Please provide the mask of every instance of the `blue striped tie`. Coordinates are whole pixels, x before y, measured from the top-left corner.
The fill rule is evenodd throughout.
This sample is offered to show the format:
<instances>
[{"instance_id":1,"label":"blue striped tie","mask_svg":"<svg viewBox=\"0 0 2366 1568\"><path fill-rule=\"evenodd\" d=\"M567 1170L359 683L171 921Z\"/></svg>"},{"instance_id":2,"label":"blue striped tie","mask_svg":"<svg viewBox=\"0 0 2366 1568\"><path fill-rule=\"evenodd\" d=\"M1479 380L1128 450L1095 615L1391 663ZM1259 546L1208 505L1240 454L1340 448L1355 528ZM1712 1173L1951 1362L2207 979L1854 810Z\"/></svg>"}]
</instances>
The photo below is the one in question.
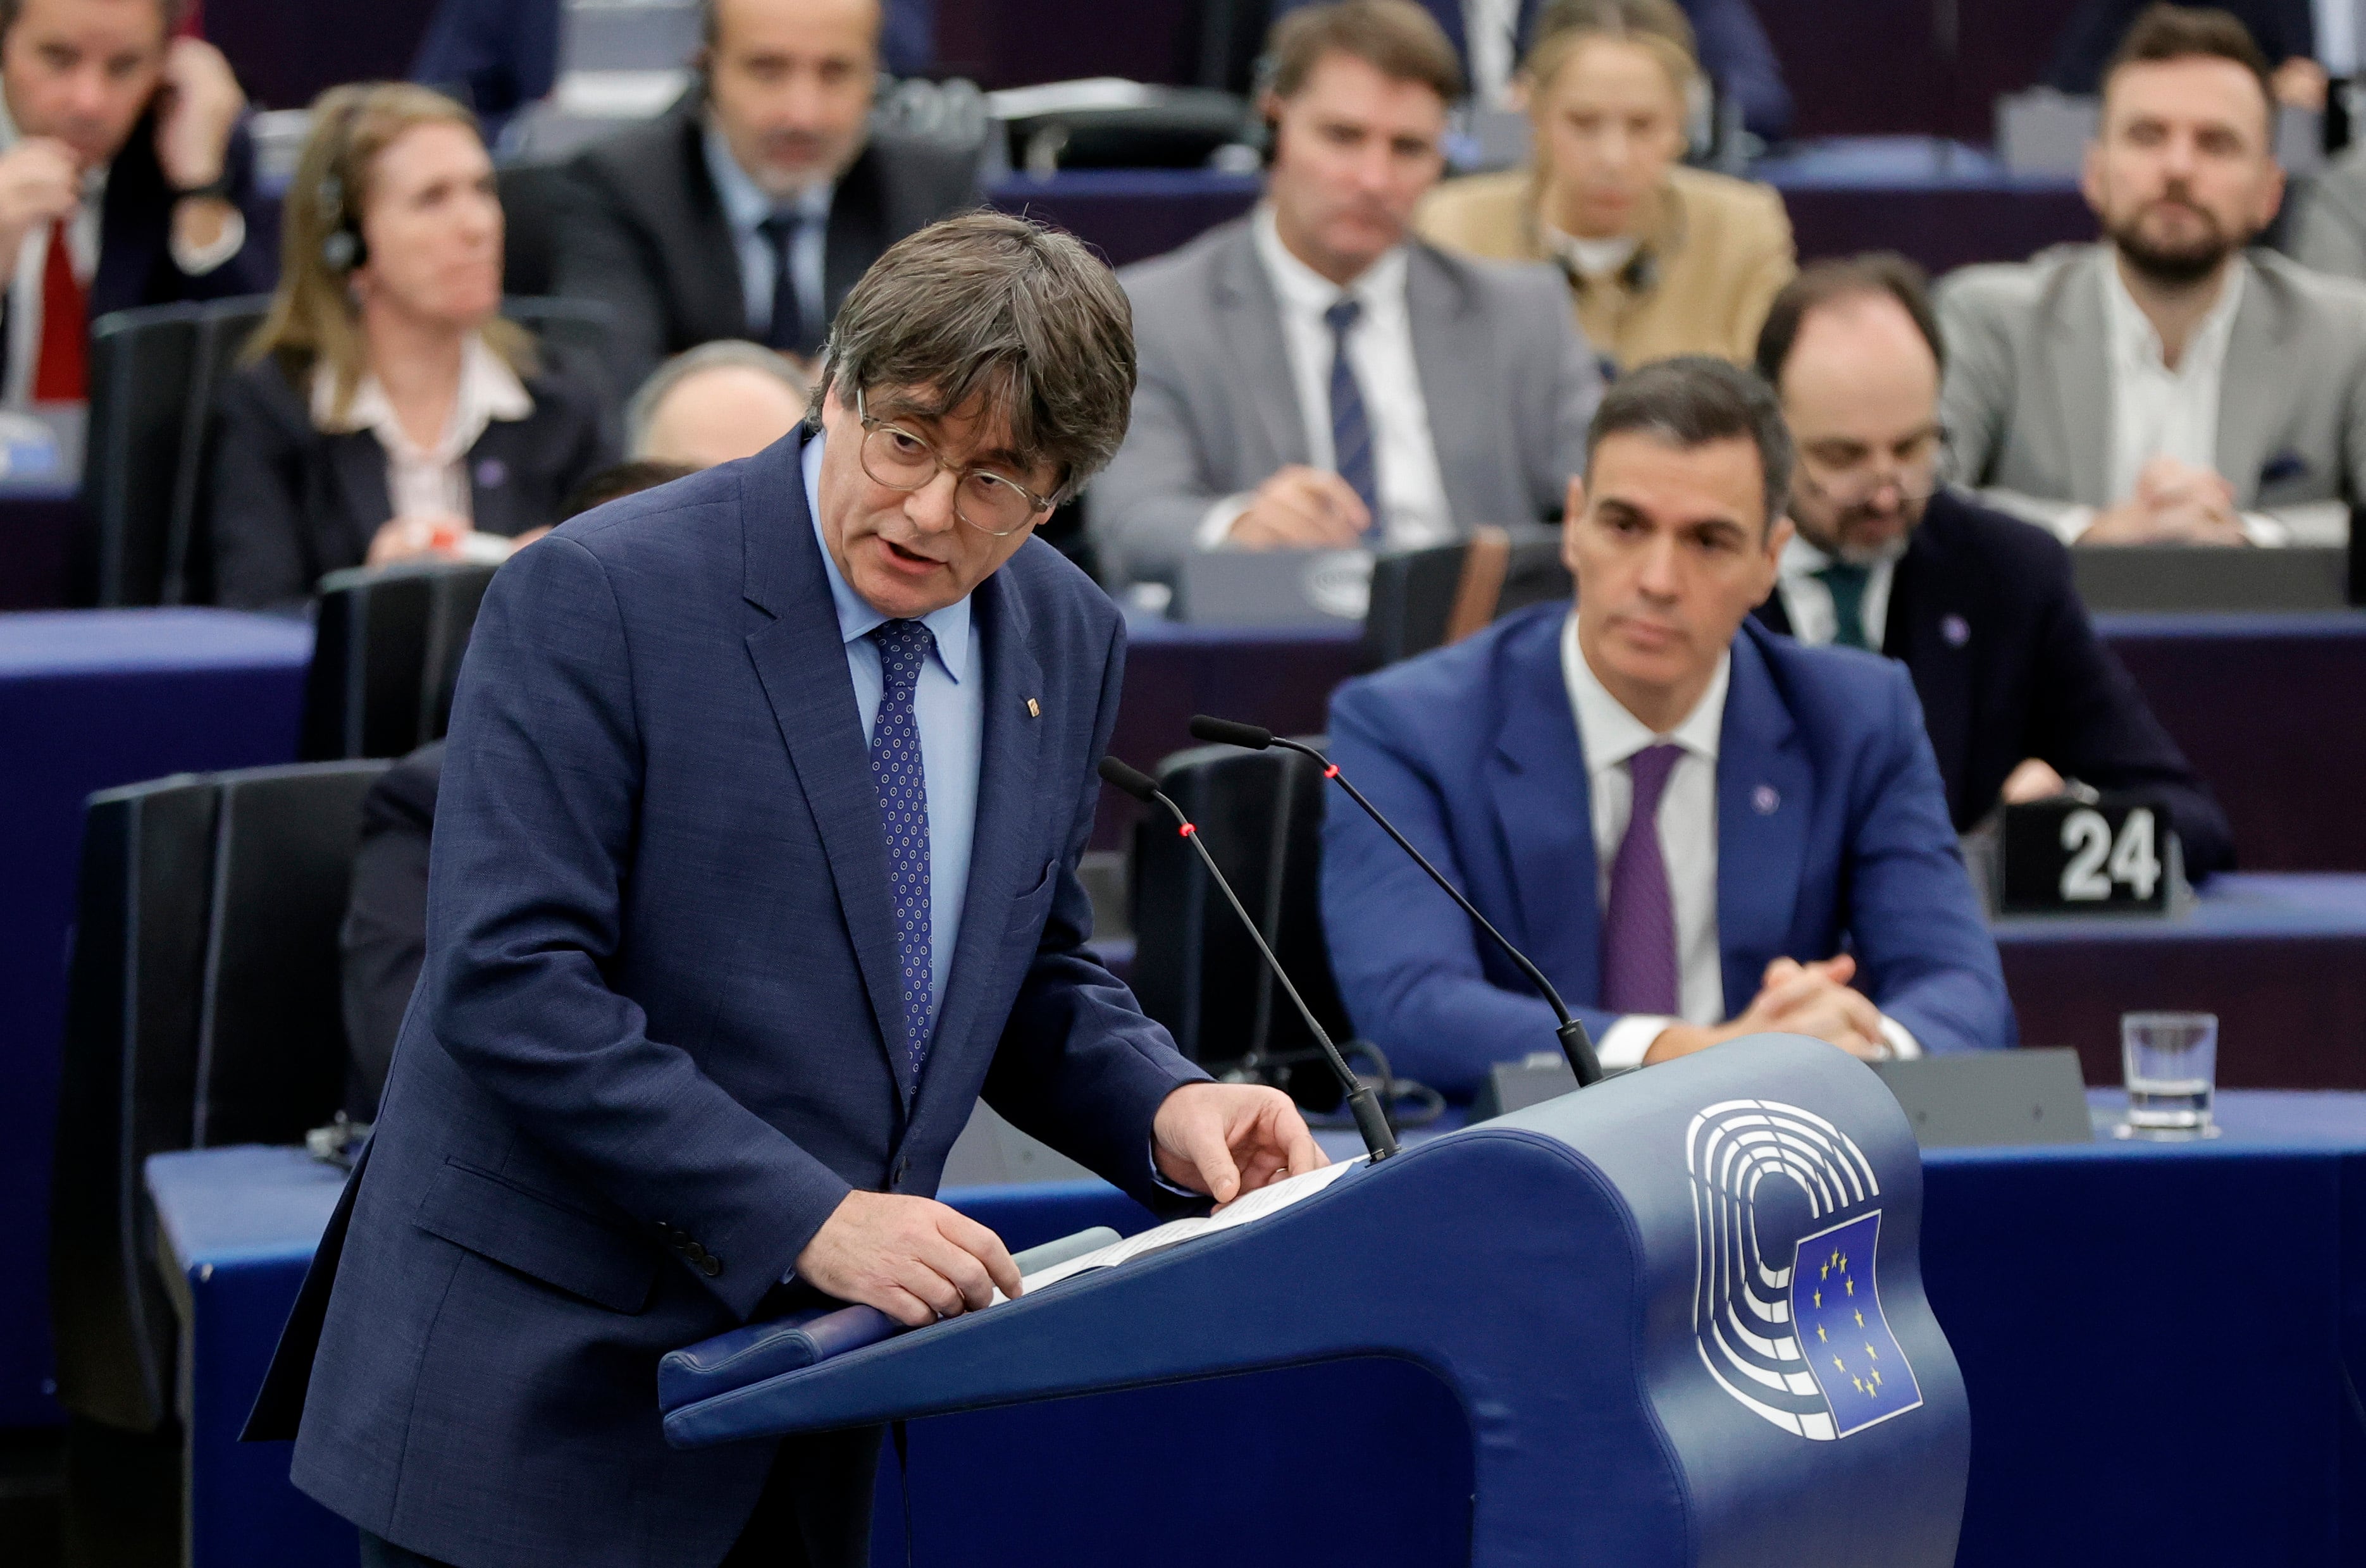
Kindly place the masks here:
<instances>
[{"instance_id":1,"label":"blue striped tie","mask_svg":"<svg viewBox=\"0 0 2366 1568\"><path fill-rule=\"evenodd\" d=\"M920 620L887 620L869 633L880 654L884 686L872 737L871 760L884 824L903 995L904 1035L900 1055L907 1089L916 1087L928 1052L933 1022L930 842L925 771L915 712L915 694L919 674L933 649L933 635Z\"/></svg>"},{"instance_id":2,"label":"blue striped tie","mask_svg":"<svg viewBox=\"0 0 2366 1568\"><path fill-rule=\"evenodd\" d=\"M1367 538L1377 538L1382 531L1374 446L1365 402L1347 354L1346 336L1361 314L1360 303L1351 297L1342 299L1325 310L1324 319L1333 333L1334 353L1329 388L1329 398L1335 471L1363 501L1370 519Z\"/></svg>"}]
</instances>

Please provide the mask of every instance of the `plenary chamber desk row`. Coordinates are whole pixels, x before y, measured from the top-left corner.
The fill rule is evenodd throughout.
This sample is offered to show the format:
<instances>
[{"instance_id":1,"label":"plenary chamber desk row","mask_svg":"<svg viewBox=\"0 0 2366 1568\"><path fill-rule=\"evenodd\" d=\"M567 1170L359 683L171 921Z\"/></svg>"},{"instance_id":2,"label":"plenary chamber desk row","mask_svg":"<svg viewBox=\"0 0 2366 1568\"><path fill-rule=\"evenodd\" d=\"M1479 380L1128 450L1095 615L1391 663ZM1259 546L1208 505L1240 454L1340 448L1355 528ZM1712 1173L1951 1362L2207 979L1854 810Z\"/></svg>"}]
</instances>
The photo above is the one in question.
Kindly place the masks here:
<instances>
[{"instance_id":1,"label":"plenary chamber desk row","mask_svg":"<svg viewBox=\"0 0 2366 1568\"><path fill-rule=\"evenodd\" d=\"M0 1427L52 1422L42 1230L82 802L92 793L175 773L279 763L294 759L311 632L302 624L212 610L152 610L0 616ZM2366 973L2366 882L2236 882L2212 892L2188 921L2131 925L2015 923L2000 933L2026 1040L2082 1048L2090 1082L2113 1082L2118 1012L2154 1005L2214 1006L2226 1020L2221 1081L2241 1087L2366 1089L2366 1026L2356 976ZM2160 712L2229 804L2239 850L2252 868L2366 870L2366 816L2355 811L2350 784L2366 771L2366 615L2122 617L2105 625ZM1136 628L1113 751L1140 765L1189 744L1188 717L1211 711L1295 734L1322 730L1330 691L1355 670L1358 638L1352 631L1257 631L1157 623ZM1135 805L1106 791L1094 843L1110 850L1125 843Z\"/></svg>"},{"instance_id":2,"label":"plenary chamber desk row","mask_svg":"<svg viewBox=\"0 0 2366 1568\"><path fill-rule=\"evenodd\" d=\"M2050 245L2095 238L2095 221L2070 177L2011 175L1986 151L1965 143L1918 137L1838 137L1789 146L1752 166L1750 177L1773 185L1784 197L1803 261L1885 249L1906 253L1935 276L1973 262L2020 261ZM1263 187L1258 175L1206 170L1073 170L1042 176L1012 173L986 193L992 206L1065 227L1120 265L1166 253L1250 209Z\"/></svg>"},{"instance_id":3,"label":"plenary chamber desk row","mask_svg":"<svg viewBox=\"0 0 2366 1568\"><path fill-rule=\"evenodd\" d=\"M1974 1413L1958 1562L1966 1568L2082 1562L2340 1564L2366 1551L2366 1430L2353 1390L2366 1380L2366 1096L2233 1091L2220 1100L2225 1137L2205 1144L2093 1143L1924 1154L1920 1271ZM1277 1370L933 1416L910 1423L908 1484L916 1561L1208 1562L1256 1540L1256 1560L1427 1565L1471 1560L1477 1441L1510 1440L1503 1412L1469 1408L1440 1376L1409 1359L1352 1356ZM343 1177L298 1150L239 1147L158 1156L149 1166L160 1258L182 1313L191 1564L336 1561L353 1533L287 1485L288 1447L233 1441ZM1098 1224L1136 1233L1151 1217L1110 1187L1088 1180L949 1190L945 1198L1021 1248ZM1237 1319L1246 1338L1337 1316L1340 1302L1254 1293L1244 1299L1162 1302L1183 1320L1143 1325L1144 1346ZM906 1562L898 1472L883 1461L873 1562ZM1798 1515L1801 1535L1846 1541L1850 1522ZM1414 1280L1453 1314L1458 1280Z\"/></svg>"},{"instance_id":4,"label":"plenary chamber desk row","mask_svg":"<svg viewBox=\"0 0 2366 1568\"><path fill-rule=\"evenodd\" d=\"M2227 810L2241 867L2248 871L2366 871L2366 811L2359 810L2355 784L2366 776L2366 611L2261 614L2194 613L2098 615L2098 630L2136 679L2153 710ZM1240 628L1135 622L1124 702L1112 748L1139 767L1191 743L1183 725L1193 711L1216 713L1296 735L1320 732L1326 726L1328 693L1357 668L1358 633L1351 627ZM1096 833L1096 847L1121 847L1137 807L1108 789Z\"/></svg>"}]
</instances>

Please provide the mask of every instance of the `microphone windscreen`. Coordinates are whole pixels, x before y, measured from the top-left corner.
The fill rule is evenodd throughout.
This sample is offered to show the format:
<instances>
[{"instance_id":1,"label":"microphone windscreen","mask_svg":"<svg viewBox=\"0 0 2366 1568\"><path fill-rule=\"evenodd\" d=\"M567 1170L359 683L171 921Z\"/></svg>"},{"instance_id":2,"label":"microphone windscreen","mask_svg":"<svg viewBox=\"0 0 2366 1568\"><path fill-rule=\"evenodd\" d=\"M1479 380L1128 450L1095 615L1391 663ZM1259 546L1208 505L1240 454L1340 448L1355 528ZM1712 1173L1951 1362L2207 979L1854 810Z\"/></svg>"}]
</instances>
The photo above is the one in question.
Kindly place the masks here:
<instances>
[{"instance_id":1,"label":"microphone windscreen","mask_svg":"<svg viewBox=\"0 0 2366 1568\"><path fill-rule=\"evenodd\" d=\"M1189 720L1189 730L1194 738L1206 742L1261 750L1270 748L1274 739L1270 729L1200 714Z\"/></svg>"},{"instance_id":2,"label":"microphone windscreen","mask_svg":"<svg viewBox=\"0 0 2366 1568\"><path fill-rule=\"evenodd\" d=\"M1149 804L1157 791L1153 779L1113 756L1104 756L1098 765L1098 772L1103 780L1122 792L1139 800Z\"/></svg>"}]
</instances>

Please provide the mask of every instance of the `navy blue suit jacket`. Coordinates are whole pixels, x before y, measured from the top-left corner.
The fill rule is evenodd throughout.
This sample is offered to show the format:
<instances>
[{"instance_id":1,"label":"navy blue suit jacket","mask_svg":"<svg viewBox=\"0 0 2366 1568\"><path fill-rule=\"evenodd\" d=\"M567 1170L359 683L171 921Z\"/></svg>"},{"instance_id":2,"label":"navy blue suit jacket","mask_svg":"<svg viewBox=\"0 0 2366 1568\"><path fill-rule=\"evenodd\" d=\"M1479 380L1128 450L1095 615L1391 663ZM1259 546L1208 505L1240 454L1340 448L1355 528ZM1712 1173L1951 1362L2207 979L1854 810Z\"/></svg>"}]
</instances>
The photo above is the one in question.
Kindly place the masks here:
<instances>
[{"instance_id":1,"label":"navy blue suit jacket","mask_svg":"<svg viewBox=\"0 0 2366 1568\"><path fill-rule=\"evenodd\" d=\"M851 1188L929 1195L981 1091L1005 1115L1144 1200L1170 1206L1148 1159L1155 1109L1175 1087L1201 1077L1086 947L1090 907L1076 874L1119 701L1124 639L1114 606L1053 548L1031 540L975 593L985 662L983 757L967 902L926 1072L908 1100L890 1058L902 1005L883 832L868 752L791 435L759 455L595 510L517 555L497 575L475 627L453 714L433 845L426 966L398 1043L377 1132L314 1267L249 1430L275 1436L302 1398L293 1473L299 1486L363 1527L439 1561L560 1565L715 1562L750 1514L772 1456L767 1444L676 1453L660 1438L657 1358L749 1319Z\"/></svg>"},{"instance_id":2,"label":"navy blue suit jacket","mask_svg":"<svg viewBox=\"0 0 2366 1568\"><path fill-rule=\"evenodd\" d=\"M1975 904L1911 685L1902 667L1861 651L1806 649L1747 622L1735 639L1718 764L1718 921L1728 1015L1741 1012L1757 994L1763 967L1778 955L1814 962L1848 948L1860 964L1858 985L1932 1053L2012 1044L2016 1033L1996 950ZM1330 739L1333 759L1549 977L1597 1038L1617 1016L1600 1009L1601 925L1587 769L1560 660L1565 603L1523 611L1470 639L1343 685L1332 699ZM1360 812L1332 810L1324 827L1323 906L1333 969L1358 1031L1383 1047L1397 1070L1456 1095L1473 1092L1491 1065L1553 1047L1554 1017L1514 968Z\"/></svg>"}]
</instances>

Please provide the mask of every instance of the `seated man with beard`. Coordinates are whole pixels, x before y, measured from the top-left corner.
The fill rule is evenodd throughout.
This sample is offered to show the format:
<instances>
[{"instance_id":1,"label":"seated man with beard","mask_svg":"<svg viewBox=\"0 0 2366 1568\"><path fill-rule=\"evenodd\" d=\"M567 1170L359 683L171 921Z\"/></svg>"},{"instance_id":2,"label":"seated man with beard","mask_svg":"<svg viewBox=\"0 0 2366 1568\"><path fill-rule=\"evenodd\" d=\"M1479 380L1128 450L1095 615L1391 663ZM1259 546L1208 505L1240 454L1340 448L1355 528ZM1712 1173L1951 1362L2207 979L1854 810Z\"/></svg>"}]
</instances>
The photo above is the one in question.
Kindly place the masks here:
<instances>
[{"instance_id":1,"label":"seated man with beard","mask_svg":"<svg viewBox=\"0 0 2366 1568\"><path fill-rule=\"evenodd\" d=\"M2366 492L2366 288L2314 274L2269 251L2246 249L2278 211L2285 181L2272 152L2273 103L2267 62L2238 21L2223 12L2157 5L2136 22L2104 76L2101 126L2087 154L2083 186L2106 241L2047 251L2025 265L1974 266L1947 280L1939 300L1948 361L1941 413L1953 447L1954 477L2000 507L2048 525L2067 543L2338 544L2348 539L2347 505Z\"/></svg>"}]
</instances>

